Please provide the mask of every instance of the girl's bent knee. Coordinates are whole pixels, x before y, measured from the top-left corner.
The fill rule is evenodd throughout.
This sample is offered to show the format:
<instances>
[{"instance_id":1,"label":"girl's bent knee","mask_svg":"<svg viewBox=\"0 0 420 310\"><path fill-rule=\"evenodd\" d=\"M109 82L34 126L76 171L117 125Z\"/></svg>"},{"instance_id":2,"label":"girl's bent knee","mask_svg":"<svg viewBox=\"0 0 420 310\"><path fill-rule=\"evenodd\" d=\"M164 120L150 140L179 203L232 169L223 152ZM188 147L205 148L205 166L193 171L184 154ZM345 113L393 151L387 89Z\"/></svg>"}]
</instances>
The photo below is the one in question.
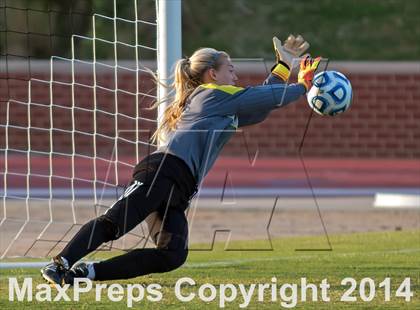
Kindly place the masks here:
<instances>
[{"instance_id":1,"label":"girl's bent knee","mask_svg":"<svg viewBox=\"0 0 420 310\"><path fill-rule=\"evenodd\" d=\"M164 257L166 264L166 270L164 271L170 271L178 268L182 266L185 262L188 256L188 250L186 249L180 249L176 250L160 250L162 254Z\"/></svg>"}]
</instances>

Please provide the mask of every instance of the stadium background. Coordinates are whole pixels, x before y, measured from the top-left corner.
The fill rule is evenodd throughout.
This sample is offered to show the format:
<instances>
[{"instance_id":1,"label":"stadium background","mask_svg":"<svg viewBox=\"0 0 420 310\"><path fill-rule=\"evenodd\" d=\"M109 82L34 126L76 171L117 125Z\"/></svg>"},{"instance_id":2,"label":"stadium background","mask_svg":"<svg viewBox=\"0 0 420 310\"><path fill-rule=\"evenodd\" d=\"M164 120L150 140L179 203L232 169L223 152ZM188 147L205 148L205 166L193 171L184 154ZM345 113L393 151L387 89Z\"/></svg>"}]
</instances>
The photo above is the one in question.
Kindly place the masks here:
<instances>
[{"instance_id":1,"label":"stadium background","mask_svg":"<svg viewBox=\"0 0 420 310\"><path fill-rule=\"evenodd\" d=\"M354 104L351 112L336 118L313 117L305 144L305 155L319 157L382 158L420 158L420 128L419 119L420 73L418 58L420 51L420 28L416 17L420 10L415 1L349 1L316 1L300 1L296 2L231 0L226 2L184 0L183 5L183 52L188 55L199 46L211 46L228 51L233 58L254 57L265 60L252 64L242 61L237 64L241 86L261 83L272 63L273 55L270 39L274 34L284 38L289 32L302 34L311 44L311 53L328 58L339 70L348 75L354 88ZM34 1L3 1L0 38L1 44L0 101L5 102L10 99L27 100L27 79L32 78L48 78L49 70L46 64L37 63L37 59L48 59L52 55L68 57L70 53L70 34L91 35L91 16L92 12L112 15L112 7L105 1L72 1L64 3L58 1L38 0ZM301 103L273 113L269 119L262 124L245 129L252 147L258 147L267 156L295 156L309 114L303 99ZM135 75L120 71L118 85L123 90L135 90ZM32 95L35 101L45 102L48 98L47 86L34 83ZM77 58L91 59L91 46L82 40L76 42ZM114 87L113 70L103 70L98 77L98 85ZM62 87L56 90L56 100L63 104L70 103L69 88ZM113 51L109 46L97 44L97 58L112 59ZM120 17L130 17L131 2L119 1L117 10ZM241 155L240 139L235 139L226 149L225 155ZM92 95L80 88L77 99L81 107L90 105ZM154 16L154 1L144 0L140 16ZM76 71L76 81L90 85L93 77L90 73ZM140 29L140 38L146 42L154 42L155 34L145 27ZM70 67L63 66L62 72L56 72L59 81L71 81ZM130 114L130 96L121 96L119 109ZM20 145L25 141L24 133L11 132L11 142ZM75 125L83 131L91 128L91 120L86 116ZM111 24L98 23L97 36L111 32ZM54 116L66 128L70 126L69 117L64 112ZM144 76L141 80L140 90L153 90L152 82ZM17 107L13 114L20 123L24 123L27 115ZM113 96L97 93L103 106L110 105ZM119 59L129 58L133 55L126 49L119 49ZM111 119L98 119L100 127L107 128ZM41 111L34 111L35 121L44 122ZM141 60L150 60L154 54L142 51ZM1 123L5 124L5 105L1 104ZM128 31L121 26L119 37L129 37ZM56 147L65 149L67 142L61 138ZM141 108L147 108L151 101L141 99ZM148 117L154 112L143 109L141 113ZM80 141L81 150L88 148L88 143ZM97 151L108 153L109 149L104 145ZM122 129L132 124L121 122ZM261 35L251 35L256 28ZM141 124L141 128L147 128L147 124ZM240 23L241 29L234 29Z\"/></svg>"},{"instance_id":2,"label":"stadium background","mask_svg":"<svg viewBox=\"0 0 420 310\"><path fill-rule=\"evenodd\" d=\"M354 94L354 102L350 112L335 118L316 116L311 120L309 131L305 141L304 155L316 157L341 158L390 158L411 159L420 157L420 104L420 67L419 63L401 62L363 62L333 62L328 64L329 69L335 69L347 75L352 83ZM310 113L304 98L299 103L273 112L267 120L260 124L245 129L250 147L254 149L258 146L263 155L280 157L295 156ZM240 62L236 64L240 80L238 84L243 86L257 85L265 79L267 74L264 62ZM28 94L22 65L17 70L9 71L9 75L23 80L8 80L8 87L4 87L0 92L2 99L8 96L17 100L27 100ZM71 106L71 86L54 85L54 101L64 105ZM31 95L34 102L49 102L49 85L33 82ZM92 106L92 92L88 89L76 88L76 100L78 106L88 108ZM135 92L135 75L122 72L118 78L118 87L123 90ZM35 62L32 66L31 75L44 80L49 80L49 62ZM71 111L57 110L53 121L62 128L71 129ZM119 112L134 116L133 96L121 95L119 99ZM26 106L13 106L11 122L25 124L28 118ZM224 155L243 155L242 140L238 137L231 141L224 151ZM99 85L112 89L114 85L114 70L104 70L97 81ZM82 114L76 120L76 128L81 131L92 132L92 118L87 114ZM26 141L26 131L10 132L12 146L24 145ZM33 111L33 126L47 122L49 115L41 109ZM108 106L111 113L114 98L112 94L99 92L98 96L101 106ZM114 120L110 117L98 118L98 126L112 134ZM78 72L75 81L88 85L93 85L93 78L91 72ZM58 81L71 81L71 73L67 65L54 74ZM145 110L152 102L145 98L141 103L142 111L141 116L150 118L156 115L156 110ZM55 144L56 151L68 151L71 144L66 138L60 137ZM141 91L149 91L154 88L154 83L146 75L141 78ZM78 153L91 153L89 139L78 141ZM98 153L108 154L112 152L113 144L99 143ZM120 128L124 130L133 127L129 120L121 120ZM41 135L38 140L34 139L33 148L44 142ZM149 123L142 123L140 128L153 130ZM128 154L132 151L128 146L124 152ZM2 105L3 117L6 107ZM266 63L271 68L271 63Z\"/></svg>"},{"instance_id":3,"label":"stadium background","mask_svg":"<svg viewBox=\"0 0 420 310\"><path fill-rule=\"evenodd\" d=\"M226 50L235 58L241 86L260 84L272 65L273 53L270 39L274 34L284 38L289 32L302 34L311 44L311 53L329 58L328 68L337 69L349 76L354 89L354 103L350 112L335 118L327 118L314 115L308 122L311 113L303 99L297 104L273 112L264 123L242 129L226 147L205 185L216 187L223 186L226 167L237 161L235 186L269 187L288 186L307 187L304 172L298 162L300 157L318 160L312 170L314 186L335 187L404 187L415 189L420 182L416 175L420 150L420 87L420 64L417 60L420 53L420 28L416 17L420 10L415 1L327 1L253 1L249 0L203 1L184 0L183 5L183 52L188 55L199 46L210 46ZM71 34L92 35L91 14L96 13L113 16L113 7L106 1L76 1L66 2L39 0L35 1L3 1L0 38L1 44L0 101L5 103L10 99L26 101L28 97L28 82L30 78L49 80L48 59L51 55L69 57L71 52L70 39ZM269 164L289 172L269 175L260 169L253 169L255 183L246 178L249 166L248 158L258 150L258 163L269 171ZM24 105L10 104L10 123L27 127L28 111ZM71 86L53 85L53 101L64 106L71 105ZM93 114L75 111L75 130L93 132ZM27 131L10 128L9 133L9 147L27 149ZM32 81L31 94L33 102L49 102L49 85ZM118 88L131 92L135 91L135 74L119 69L118 76ZM71 129L71 110L53 109L53 123L64 129ZM71 134L54 133L54 150L71 154ZM115 85L114 70L98 67L97 84L112 89ZM92 106L92 91L75 86L76 106L88 108ZM31 111L32 126L50 126L46 109L34 106ZM82 40L75 40L76 58L87 60L92 59L92 45ZM91 137L75 135L76 154L92 154ZM114 135L114 118L97 114L98 129L105 134ZM99 108L113 113L114 95L97 90ZM133 97L120 93L118 111L128 115L134 115ZM75 68L75 81L87 85L94 85L90 67ZM48 132L32 131L32 149L47 149ZM54 77L57 81L72 82L71 65L55 66ZM109 45L97 43L97 57L112 64L113 50ZM97 138L97 153L110 158L115 143ZM149 19L154 16L154 0L143 0L138 17ZM155 31L146 26L140 28L139 36L142 43L153 45L156 39ZM112 39L112 23L97 22L97 36ZM130 1L117 1L118 17L132 18ZM149 98L140 98L141 117L155 118L156 111L147 110L151 103ZM140 79L140 91L153 92L155 87L151 79L144 74ZM130 31L122 24L117 24L120 41L131 41ZM154 69L154 53L142 51L141 62ZM9 171L25 171L26 159L17 157ZM119 59L132 59L134 54L128 49L117 47ZM119 130L133 128L133 121L122 117L118 121ZM135 153L134 146L122 143L118 146L127 157ZM119 183L123 184L129 180L129 168L122 166ZM6 124L6 103L0 104L0 124ZM140 129L154 131L148 124L139 120ZM92 169L88 164L80 163L84 173ZM63 160L58 169L62 172L69 163ZM309 126L302 148L298 153L306 127ZM121 136L133 139L133 133L124 132ZM149 151L139 145L141 155ZM256 28L262 35L252 35ZM0 147L4 148L5 139L1 139ZM2 125L0 132L4 137L5 129ZM295 164L290 169L290 158Z\"/></svg>"}]
</instances>

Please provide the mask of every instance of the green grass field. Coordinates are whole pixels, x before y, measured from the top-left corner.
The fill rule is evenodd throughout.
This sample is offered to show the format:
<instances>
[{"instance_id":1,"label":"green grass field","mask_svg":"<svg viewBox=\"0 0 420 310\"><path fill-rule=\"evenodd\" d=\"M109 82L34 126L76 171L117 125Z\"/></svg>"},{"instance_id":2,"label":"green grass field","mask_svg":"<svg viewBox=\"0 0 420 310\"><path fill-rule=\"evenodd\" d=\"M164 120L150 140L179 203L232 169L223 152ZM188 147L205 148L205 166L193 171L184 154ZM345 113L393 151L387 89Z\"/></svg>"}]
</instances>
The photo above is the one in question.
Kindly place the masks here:
<instances>
[{"instance_id":1,"label":"green grass field","mask_svg":"<svg viewBox=\"0 0 420 310\"><path fill-rule=\"evenodd\" d=\"M277 277L277 301L271 301L271 291L266 291L263 302L259 302L257 292L253 294L247 309L282 309L278 290L283 283L293 283L300 284L300 278L305 277L309 283L320 284L325 277L330 285L328 292L331 302L300 301L301 294L299 289L296 308L318 309L322 308L339 309L370 308L393 309L403 308L420 309L420 230L410 231L350 234L330 236L333 251L295 251L296 248L327 248L325 236L284 238L273 240L274 251L223 251L223 243L218 243L213 251L192 251L187 262L182 268L169 273L151 275L128 281L115 281L123 285L138 283L146 284L157 283L161 285L162 300L158 302L144 300L133 303L133 308L150 309L219 309L219 289L215 300L207 303L196 297L190 302L183 303L176 298L174 287L177 280L183 277L190 277L196 281L196 287L187 286L182 288L182 293L186 295L192 292L197 294L199 285L210 283L218 288L220 284L232 283L238 290L238 295L235 301L226 303L226 309L237 309L243 301L238 285L241 283L248 287L252 284L266 283L271 284L271 277ZM42 282L38 269L16 270L1 270L0 309L8 309L26 307L41 309L83 309L94 308L107 309L126 308L126 300L114 302L108 300L106 294L102 294L102 301L98 302L94 300L94 291L81 296L80 302L8 302L8 277L17 277L20 285L23 277L34 277L34 286ZM371 302L363 302L360 297L359 290L360 279L368 277L373 278L376 288L376 294ZM344 302L339 299L350 285L342 286L340 281L347 277L352 277L357 281L358 285L352 296L358 297L356 302ZM396 297L395 293L399 285L406 277L411 277L411 291L414 295L409 303L402 297ZM390 301L384 302L384 288L379 288L379 284L387 277L391 277L391 290ZM252 245L256 247L267 244L253 240ZM102 257L114 255L117 253L102 253ZM243 242L237 242L235 246L240 247ZM318 289L318 301L322 298ZM53 297L57 293L53 289ZM308 292L308 300L312 293Z\"/></svg>"}]
</instances>

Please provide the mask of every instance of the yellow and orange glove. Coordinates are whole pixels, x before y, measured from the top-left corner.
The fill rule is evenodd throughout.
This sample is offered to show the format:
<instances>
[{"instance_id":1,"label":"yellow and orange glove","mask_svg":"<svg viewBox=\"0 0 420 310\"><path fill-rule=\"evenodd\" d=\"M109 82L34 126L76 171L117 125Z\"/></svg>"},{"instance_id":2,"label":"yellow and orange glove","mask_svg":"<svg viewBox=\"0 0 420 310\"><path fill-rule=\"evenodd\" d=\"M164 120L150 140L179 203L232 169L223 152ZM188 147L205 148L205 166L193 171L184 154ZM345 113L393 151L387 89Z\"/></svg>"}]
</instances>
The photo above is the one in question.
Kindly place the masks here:
<instances>
[{"instance_id":1,"label":"yellow and orange glove","mask_svg":"<svg viewBox=\"0 0 420 310\"><path fill-rule=\"evenodd\" d=\"M307 92L312 86L312 82L313 78L321 60L321 57L316 57L318 58L313 59L308 56L300 61L300 70L298 74L298 83L303 84Z\"/></svg>"}]
</instances>

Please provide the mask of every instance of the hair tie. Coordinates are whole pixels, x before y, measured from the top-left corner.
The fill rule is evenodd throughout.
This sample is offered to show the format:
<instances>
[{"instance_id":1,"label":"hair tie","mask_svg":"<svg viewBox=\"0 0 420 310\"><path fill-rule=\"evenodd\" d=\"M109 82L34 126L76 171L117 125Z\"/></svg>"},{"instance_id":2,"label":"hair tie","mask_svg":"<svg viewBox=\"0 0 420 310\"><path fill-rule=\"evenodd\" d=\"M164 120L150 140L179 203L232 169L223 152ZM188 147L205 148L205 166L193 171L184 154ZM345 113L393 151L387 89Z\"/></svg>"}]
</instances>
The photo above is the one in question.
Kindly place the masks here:
<instances>
[{"instance_id":1,"label":"hair tie","mask_svg":"<svg viewBox=\"0 0 420 310\"><path fill-rule=\"evenodd\" d=\"M190 59L188 56L184 56L184 58L187 62L188 64L192 63L190 61Z\"/></svg>"}]
</instances>

